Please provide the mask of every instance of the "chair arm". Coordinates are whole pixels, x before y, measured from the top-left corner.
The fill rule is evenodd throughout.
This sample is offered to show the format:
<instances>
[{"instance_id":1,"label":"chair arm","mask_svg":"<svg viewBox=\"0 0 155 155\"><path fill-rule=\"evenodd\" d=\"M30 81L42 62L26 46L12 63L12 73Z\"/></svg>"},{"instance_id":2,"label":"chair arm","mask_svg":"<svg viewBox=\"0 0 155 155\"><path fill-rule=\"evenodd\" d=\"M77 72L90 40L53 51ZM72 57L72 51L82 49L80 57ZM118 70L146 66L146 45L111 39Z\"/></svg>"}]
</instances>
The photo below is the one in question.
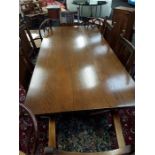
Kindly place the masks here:
<instances>
[{"instance_id":1,"label":"chair arm","mask_svg":"<svg viewBox=\"0 0 155 155\"><path fill-rule=\"evenodd\" d=\"M34 41L39 39L42 40L42 38L41 37L37 37L32 39L34 40Z\"/></svg>"}]
</instances>

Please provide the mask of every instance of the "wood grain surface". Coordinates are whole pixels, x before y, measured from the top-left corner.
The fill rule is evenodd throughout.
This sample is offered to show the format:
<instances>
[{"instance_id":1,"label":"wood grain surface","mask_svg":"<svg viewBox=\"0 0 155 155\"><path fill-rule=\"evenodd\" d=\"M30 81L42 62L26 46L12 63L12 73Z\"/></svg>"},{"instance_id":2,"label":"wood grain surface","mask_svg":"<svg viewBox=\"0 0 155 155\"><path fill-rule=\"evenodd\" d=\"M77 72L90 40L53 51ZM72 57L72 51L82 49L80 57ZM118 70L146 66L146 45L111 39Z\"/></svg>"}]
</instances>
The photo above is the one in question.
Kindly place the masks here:
<instances>
[{"instance_id":1,"label":"wood grain surface","mask_svg":"<svg viewBox=\"0 0 155 155\"><path fill-rule=\"evenodd\" d=\"M135 84L134 82L114 53L107 43L101 35L98 30L91 30L76 26L72 27L64 27L57 27L53 28L52 36L43 39L38 57L37 62L31 81L26 100L26 105L31 109L34 114L51 114L59 112L75 111L84 110L95 109L112 108L119 107L130 106L134 105L135 101L134 96Z\"/></svg>"}]
</instances>

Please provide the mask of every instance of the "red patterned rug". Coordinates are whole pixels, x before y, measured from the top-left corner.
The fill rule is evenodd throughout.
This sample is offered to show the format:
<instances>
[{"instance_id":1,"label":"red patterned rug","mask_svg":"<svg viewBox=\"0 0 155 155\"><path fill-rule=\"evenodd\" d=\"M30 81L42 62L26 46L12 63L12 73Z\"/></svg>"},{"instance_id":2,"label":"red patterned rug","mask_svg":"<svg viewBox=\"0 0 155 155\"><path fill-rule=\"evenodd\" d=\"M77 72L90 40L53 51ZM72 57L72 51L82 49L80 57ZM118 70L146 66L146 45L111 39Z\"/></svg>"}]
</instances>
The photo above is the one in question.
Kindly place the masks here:
<instances>
[{"instance_id":1,"label":"red patterned rug","mask_svg":"<svg viewBox=\"0 0 155 155\"><path fill-rule=\"evenodd\" d=\"M61 150L71 151L84 152L90 152L101 151L118 148L118 143L117 145L116 137L112 120L112 117L110 112L105 112L102 116L84 117L82 115L72 114L61 114L56 117L57 133L57 147ZM123 129L123 132L125 139L126 144L135 144L135 110L133 106L132 108L128 108L120 109L119 112ZM48 145L48 119L46 118L41 118L37 117L38 127L39 133L38 138L37 151L37 155L42 155L43 153L44 148ZM20 132L20 141L23 145L22 144L20 149L25 152L26 146L24 146L27 132L25 131ZM24 98L23 96L24 92L26 96L26 93L21 88L20 90L20 102L24 103L25 96Z\"/></svg>"}]
</instances>

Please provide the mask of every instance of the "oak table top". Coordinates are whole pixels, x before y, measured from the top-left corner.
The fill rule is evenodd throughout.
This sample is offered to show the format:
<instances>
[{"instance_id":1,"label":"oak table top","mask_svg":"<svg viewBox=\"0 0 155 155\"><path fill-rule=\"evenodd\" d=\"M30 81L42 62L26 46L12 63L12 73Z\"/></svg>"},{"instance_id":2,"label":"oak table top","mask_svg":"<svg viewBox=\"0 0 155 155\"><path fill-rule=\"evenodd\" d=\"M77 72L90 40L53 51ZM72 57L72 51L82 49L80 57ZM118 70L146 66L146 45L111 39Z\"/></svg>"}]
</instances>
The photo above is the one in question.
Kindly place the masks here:
<instances>
[{"instance_id":1,"label":"oak table top","mask_svg":"<svg viewBox=\"0 0 155 155\"><path fill-rule=\"evenodd\" d=\"M95 109L111 108L129 106L133 106L135 103L135 84L131 77L127 72L124 67L114 53L102 36L98 30L89 30L82 27L69 27L57 27L53 28L52 36L43 39L37 61L31 81L27 95L26 102L25 104L31 109L34 114L51 114L59 112L75 111Z\"/></svg>"}]
</instances>

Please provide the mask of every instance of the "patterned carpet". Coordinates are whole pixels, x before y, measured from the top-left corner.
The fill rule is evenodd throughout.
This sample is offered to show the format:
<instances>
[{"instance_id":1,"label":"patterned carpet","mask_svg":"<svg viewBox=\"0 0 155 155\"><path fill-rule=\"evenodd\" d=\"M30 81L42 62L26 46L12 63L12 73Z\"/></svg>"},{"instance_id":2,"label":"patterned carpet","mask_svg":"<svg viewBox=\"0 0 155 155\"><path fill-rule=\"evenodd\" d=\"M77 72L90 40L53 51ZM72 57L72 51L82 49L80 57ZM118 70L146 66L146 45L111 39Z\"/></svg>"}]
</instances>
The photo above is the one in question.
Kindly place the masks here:
<instances>
[{"instance_id":1,"label":"patterned carpet","mask_svg":"<svg viewBox=\"0 0 155 155\"><path fill-rule=\"evenodd\" d=\"M95 152L107 150L112 149L116 149L118 146L116 139L116 137L112 120L112 117L110 112L105 112L105 113L99 116L93 116L89 117L85 114L79 114L75 113L67 114L61 114L56 117L56 125L57 129L56 132L58 136L57 137L57 146L59 150L73 151L82 152ZM121 121L123 128L123 132L125 139L126 144L134 144L135 142L135 110L132 106L132 108L127 108L118 110L121 117ZM43 153L44 148L47 146L48 142L48 119L46 118L37 117L38 127L39 131L37 149L37 155L42 155ZM20 147L21 150L24 151L26 150L25 141L26 141L27 129L26 130L22 130L20 133L20 143L23 143ZM24 92L22 89L20 97L20 102L24 103L24 99L23 94L24 96ZM22 122L23 121L20 121L20 126ZM28 125L31 127L31 124Z\"/></svg>"},{"instance_id":2,"label":"patterned carpet","mask_svg":"<svg viewBox=\"0 0 155 155\"><path fill-rule=\"evenodd\" d=\"M80 152L98 152L106 150L113 149L117 148L117 142L115 133L113 125L111 113L107 112L104 115L100 116L88 116L87 114L83 115L79 114L80 115L74 115L74 114L66 116L60 116L62 117L57 120L57 133L58 137L57 138L58 146L59 150L71 151Z\"/></svg>"}]
</instances>

